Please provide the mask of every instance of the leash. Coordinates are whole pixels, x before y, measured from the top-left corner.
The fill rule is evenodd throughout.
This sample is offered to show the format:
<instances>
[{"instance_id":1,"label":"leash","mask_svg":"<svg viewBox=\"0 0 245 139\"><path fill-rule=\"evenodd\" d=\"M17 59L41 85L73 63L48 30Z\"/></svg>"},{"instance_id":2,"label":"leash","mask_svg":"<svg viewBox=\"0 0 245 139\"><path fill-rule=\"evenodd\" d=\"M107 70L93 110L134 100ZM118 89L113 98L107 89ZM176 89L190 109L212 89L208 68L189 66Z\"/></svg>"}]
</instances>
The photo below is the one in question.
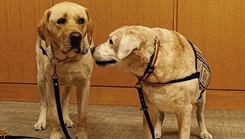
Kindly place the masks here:
<instances>
[{"instance_id":1,"label":"leash","mask_svg":"<svg viewBox=\"0 0 245 139\"><path fill-rule=\"evenodd\" d=\"M52 76L51 77L53 81L54 90L56 102L56 106L58 114L59 121L63 132L65 136L67 139L71 139L71 138L66 128L63 117L61 105L60 100L60 96L59 85L58 78L59 78L56 71L56 66L60 64L69 62L73 60L74 59L69 59L68 56L64 59L60 59L55 56L54 49L51 42L50 41L51 53L50 59L50 63L54 68L54 72ZM47 52L46 51L42 46L41 42L41 38L39 41L39 47L41 50L43 55L49 57ZM83 45L82 51L79 53L84 55L88 53L88 48L87 48L84 46ZM0 135L0 139L2 139L1 137Z\"/></svg>"},{"instance_id":2,"label":"leash","mask_svg":"<svg viewBox=\"0 0 245 139\"><path fill-rule=\"evenodd\" d=\"M40 138L33 137L27 136L14 136L10 135L5 132L1 130L0 131L0 139L24 139L28 138L33 139L42 139Z\"/></svg>"},{"instance_id":3,"label":"leash","mask_svg":"<svg viewBox=\"0 0 245 139\"><path fill-rule=\"evenodd\" d=\"M7 135L3 135L5 136L0 136L0 139L24 139L28 138L33 139L42 139L40 138L33 137L25 136L15 136Z\"/></svg>"},{"instance_id":4,"label":"leash","mask_svg":"<svg viewBox=\"0 0 245 139\"><path fill-rule=\"evenodd\" d=\"M152 134L152 139L155 139L154 129L148 112L148 107L146 105L144 97L143 92L142 86L140 81L138 81L135 86L138 91L139 98L140 100L141 106L140 110L143 111L149 127L150 128L151 136Z\"/></svg>"},{"instance_id":5,"label":"leash","mask_svg":"<svg viewBox=\"0 0 245 139\"><path fill-rule=\"evenodd\" d=\"M63 132L65 136L67 139L71 139L70 135L69 134L65 125L63 117L62 110L60 102L60 96L59 85L58 78L59 78L56 71L56 66L61 63L64 63L72 61L67 58L69 57L67 57L64 59L59 59L56 57L55 56L52 44L50 43L51 48L51 52L52 56L50 60L51 65L54 67L54 72L52 76L51 75L53 82L54 90L56 102L56 106L58 114L59 121ZM89 50L85 47L84 46L81 54L85 55L88 51ZM44 53L43 49L41 49L44 55L47 54L46 52Z\"/></svg>"},{"instance_id":6,"label":"leash","mask_svg":"<svg viewBox=\"0 0 245 139\"><path fill-rule=\"evenodd\" d=\"M148 112L148 108L145 102L143 91L143 86L142 88L141 80L144 80L148 78L151 73L153 73L154 69L154 66L156 62L158 56L160 44L160 40L159 40L156 35L156 38L154 44L154 50L152 55L150 59L150 61L144 73L141 77L138 77L138 81L135 86L136 90L137 89L141 105L141 109L139 110L143 111L149 127L152 137L152 139L155 139L154 127L153 126Z\"/></svg>"},{"instance_id":7,"label":"leash","mask_svg":"<svg viewBox=\"0 0 245 139\"><path fill-rule=\"evenodd\" d=\"M58 114L58 116L60 123L62 129L64 134L67 139L71 139L71 138L66 128L63 118L62 110L60 102L60 93L59 89L58 76L56 72L56 64L52 63L52 58L51 60L51 64L54 68L54 72L52 76L53 83L55 96L56 102L56 106Z\"/></svg>"},{"instance_id":8,"label":"leash","mask_svg":"<svg viewBox=\"0 0 245 139\"><path fill-rule=\"evenodd\" d=\"M51 42L50 44L51 50L51 54L50 63L53 67L54 68L54 72L52 76L51 77L53 81L54 91L56 103L57 113L58 111L58 116L61 127L64 134L67 139L71 139L71 138L66 128L63 118L62 110L60 102L60 94L59 87L58 76L56 70L56 66L61 63L65 63L71 61L70 59L69 61L67 56L65 59L59 59L55 56L54 51L54 49ZM47 52L44 49L41 44L41 39L39 43L39 48L40 48L43 54L44 55L48 56ZM83 54L86 54L87 52L87 50L85 49L83 49Z\"/></svg>"}]
</instances>

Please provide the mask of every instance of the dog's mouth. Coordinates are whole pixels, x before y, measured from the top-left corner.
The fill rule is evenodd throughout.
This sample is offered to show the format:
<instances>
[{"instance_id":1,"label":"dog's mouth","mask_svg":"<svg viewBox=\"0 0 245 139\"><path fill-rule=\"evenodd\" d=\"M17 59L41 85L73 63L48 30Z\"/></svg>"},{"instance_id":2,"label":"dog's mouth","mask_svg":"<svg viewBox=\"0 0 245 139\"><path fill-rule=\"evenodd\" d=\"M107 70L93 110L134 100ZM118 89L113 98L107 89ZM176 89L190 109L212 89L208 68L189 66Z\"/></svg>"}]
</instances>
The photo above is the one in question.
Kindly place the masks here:
<instances>
[{"instance_id":1,"label":"dog's mouth","mask_svg":"<svg viewBox=\"0 0 245 139\"><path fill-rule=\"evenodd\" d=\"M116 60L110 60L108 61L96 61L96 64L102 67L104 67L108 65L111 65L116 63Z\"/></svg>"},{"instance_id":2,"label":"dog's mouth","mask_svg":"<svg viewBox=\"0 0 245 139\"><path fill-rule=\"evenodd\" d=\"M76 41L78 42L74 41L69 41L71 42L67 42L59 45L64 47L61 47L61 50L63 54L67 54L72 51L73 52L77 54L78 54L82 51L80 47L81 47L82 43L81 45L81 41Z\"/></svg>"}]
</instances>

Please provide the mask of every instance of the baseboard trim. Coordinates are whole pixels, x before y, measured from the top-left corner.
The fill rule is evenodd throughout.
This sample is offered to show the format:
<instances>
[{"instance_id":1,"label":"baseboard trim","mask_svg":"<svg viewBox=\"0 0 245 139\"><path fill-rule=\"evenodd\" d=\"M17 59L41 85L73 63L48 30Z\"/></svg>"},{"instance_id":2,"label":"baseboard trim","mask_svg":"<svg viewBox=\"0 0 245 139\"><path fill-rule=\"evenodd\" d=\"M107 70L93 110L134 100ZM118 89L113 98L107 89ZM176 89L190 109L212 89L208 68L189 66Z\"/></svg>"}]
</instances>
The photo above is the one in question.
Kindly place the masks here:
<instances>
[{"instance_id":1,"label":"baseboard trim","mask_svg":"<svg viewBox=\"0 0 245 139\"><path fill-rule=\"evenodd\" d=\"M91 86L90 93L89 102L90 104L105 105L113 105L134 106L140 106L136 89L129 87L109 87ZM241 110L245 110L245 100L244 102L245 95L245 91L240 91L220 90L207 90L207 98L206 109L224 109ZM35 102L39 102L40 98L40 95L36 84L10 84L0 83L0 101L20 101ZM70 103L76 103L76 98L75 87L74 87L70 96ZM63 91L64 87L61 87L61 91Z\"/></svg>"}]
</instances>

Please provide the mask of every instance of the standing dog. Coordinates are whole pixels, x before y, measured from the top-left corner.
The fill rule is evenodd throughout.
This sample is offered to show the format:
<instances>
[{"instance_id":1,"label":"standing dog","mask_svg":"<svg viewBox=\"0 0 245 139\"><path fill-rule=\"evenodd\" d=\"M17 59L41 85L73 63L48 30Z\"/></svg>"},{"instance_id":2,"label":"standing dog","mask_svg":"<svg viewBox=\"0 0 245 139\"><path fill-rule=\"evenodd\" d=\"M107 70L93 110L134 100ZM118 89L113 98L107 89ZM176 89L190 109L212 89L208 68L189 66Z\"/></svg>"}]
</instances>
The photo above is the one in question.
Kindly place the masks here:
<instances>
[{"instance_id":1,"label":"standing dog","mask_svg":"<svg viewBox=\"0 0 245 139\"><path fill-rule=\"evenodd\" d=\"M135 75L140 80L140 84L142 85L148 109L154 128L156 138L161 138L161 128L164 117L164 113L172 113L176 114L179 128L179 139L187 139L190 137L191 115L193 106L192 105L194 102L197 106L197 118L200 129L200 138L212 139L212 135L207 130L204 121L204 106L206 101L205 88L206 88L210 78L209 69L201 55L201 52L184 37L176 32L164 29L156 28L150 28L139 26L127 26L118 29L111 33L108 41L91 49L93 57L95 58L97 64L101 66L113 65L121 68ZM148 139L151 138L151 134L145 118L143 119L144 137ZM196 58L200 56L204 63L200 64ZM201 86L200 81L204 81L204 88ZM201 80L198 75L207 77ZM202 91L202 98L199 96ZM205 70L202 66L206 66Z\"/></svg>"},{"instance_id":2,"label":"standing dog","mask_svg":"<svg viewBox=\"0 0 245 139\"><path fill-rule=\"evenodd\" d=\"M44 130L46 127L46 121L47 105L50 111L50 121L51 133L50 138L55 139L62 138L62 136L55 103L54 89L51 76L54 74L54 67L51 65L56 65L56 70L60 83L65 85L62 102L62 108L64 120L67 127L73 127L74 125L69 116L68 104L69 102L69 93L75 84L77 87L77 95L78 117L78 121L77 138L88 138L86 120L90 83L90 79L93 67L93 59L90 52L88 49L93 46L92 34L93 30L93 23L88 13L87 9L77 4L68 2L64 2L55 5L46 11L37 27L37 32L39 36L37 40L36 47L37 72L37 81L41 96L41 109L38 122L34 126L34 130Z\"/></svg>"}]
</instances>

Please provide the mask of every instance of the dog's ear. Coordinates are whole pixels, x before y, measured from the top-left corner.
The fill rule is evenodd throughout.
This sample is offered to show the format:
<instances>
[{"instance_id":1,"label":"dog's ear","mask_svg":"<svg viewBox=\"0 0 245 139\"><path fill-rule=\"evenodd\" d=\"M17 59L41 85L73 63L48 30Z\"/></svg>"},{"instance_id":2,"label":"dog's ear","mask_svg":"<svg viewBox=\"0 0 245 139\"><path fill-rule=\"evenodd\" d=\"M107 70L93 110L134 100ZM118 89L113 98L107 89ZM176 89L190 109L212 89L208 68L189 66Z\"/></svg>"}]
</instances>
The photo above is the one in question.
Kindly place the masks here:
<instances>
[{"instance_id":1,"label":"dog's ear","mask_svg":"<svg viewBox=\"0 0 245 139\"><path fill-rule=\"evenodd\" d=\"M92 41L92 36L93 32L94 24L92 20L89 15L88 10L89 9L86 9L86 13L88 18L87 25L87 29L86 34L87 32L87 38L90 45L91 45Z\"/></svg>"},{"instance_id":2,"label":"dog's ear","mask_svg":"<svg viewBox=\"0 0 245 139\"><path fill-rule=\"evenodd\" d=\"M125 58L133 52L133 50L138 49L140 46L142 41L139 37L138 39L135 35L126 35L128 36L123 36L120 42L117 56L119 60L120 59L121 60Z\"/></svg>"},{"instance_id":3,"label":"dog's ear","mask_svg":"<svg viewBox=\"0 0 245 139\"><path fill-rule=\"evenodd\" d=\"M47 41L45 42L49 41L50 35L50 30L48 25L49 19L51 13L48 9L47 11L45 11L43 16L37 27L37 32L39 36L41 39Z\"/></svg>"}]
</instances>

